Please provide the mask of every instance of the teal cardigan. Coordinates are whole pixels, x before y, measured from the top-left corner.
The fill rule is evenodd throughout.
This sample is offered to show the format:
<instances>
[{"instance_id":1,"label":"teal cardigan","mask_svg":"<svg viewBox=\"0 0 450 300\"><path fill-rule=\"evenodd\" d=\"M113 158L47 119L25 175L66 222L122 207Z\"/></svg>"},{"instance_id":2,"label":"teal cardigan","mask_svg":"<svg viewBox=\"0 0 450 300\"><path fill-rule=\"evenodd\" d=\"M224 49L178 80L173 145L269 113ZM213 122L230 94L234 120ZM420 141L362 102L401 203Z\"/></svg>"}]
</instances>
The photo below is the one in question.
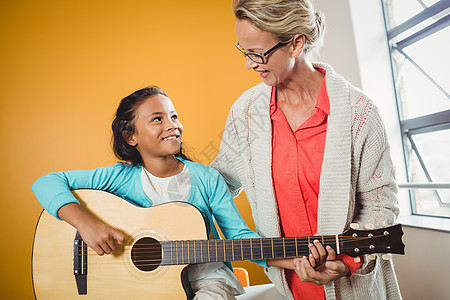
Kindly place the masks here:
<instances>
[{"instance_id":1,"label":"teal cardigan","mask_svg":"<svg viewBox=\"0 0 450 300\"><path fill-rule=\"evenodd\" d=\"M79 189L92 189L105 191L113 194L139 207L151 207L153 202L144 195L141 179L141 166L117 162L114 166L102 167L92 170L85 170L65 171L54 173L50 173L40 178L33 184L32 189L36 197L45 210L58 219L58 210L63 206L69 203L79 203L70 190ZM212 233L213 239L221 239L213 221L215 220L226 239L261 238L250 229L242 218L233 200L224 180L216 170L208 166L179 158L185 164L189 171L191 183L190 197L187 202L198 208L204 216L208 230L208 234ZM263 267L267 267L267 260L258 260L254 262Z\"/></svg>"}]
</instances>

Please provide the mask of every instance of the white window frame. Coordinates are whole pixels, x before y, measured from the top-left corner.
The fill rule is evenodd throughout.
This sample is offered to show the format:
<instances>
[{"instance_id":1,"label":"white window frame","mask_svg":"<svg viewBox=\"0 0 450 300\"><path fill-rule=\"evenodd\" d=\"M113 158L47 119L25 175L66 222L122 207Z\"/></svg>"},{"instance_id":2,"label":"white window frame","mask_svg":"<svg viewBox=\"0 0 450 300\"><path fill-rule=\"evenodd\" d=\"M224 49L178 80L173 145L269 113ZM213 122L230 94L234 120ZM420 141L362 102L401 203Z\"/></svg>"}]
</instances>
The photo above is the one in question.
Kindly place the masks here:
<instances>
[{"instance_id":1,"label":"white window frame","mask_svg":"<svg viewBox=\"0 0 450 300\"><path fill-rule=\"evenodd\" d=\"M399 222L405 225L446 231L450 232L450 219L437 217L416 215L412 208L409 190L413 188L423 188L424 185L413 185L408 182L405 155L403 144L403 137L408 130L414 130L416 134L420 130L432 130L437 128L449 126L450 112L447 111L414 119L401 121L398 108L393 76L388 38L389 31L386 30L384 19L383 0L366 1L354 0L349 0L352 18L356 49L361 78L362 89L375 100L385 121L386 129L390 140L392 157L397 170L397 180L400 188L399 193L401 212ZM427 188L448 188L450 183L428 184ZM397 33L392 30L391 35ZM449 0L441 1L439 2L448 2Z\"/></svg>"}]
</instances>

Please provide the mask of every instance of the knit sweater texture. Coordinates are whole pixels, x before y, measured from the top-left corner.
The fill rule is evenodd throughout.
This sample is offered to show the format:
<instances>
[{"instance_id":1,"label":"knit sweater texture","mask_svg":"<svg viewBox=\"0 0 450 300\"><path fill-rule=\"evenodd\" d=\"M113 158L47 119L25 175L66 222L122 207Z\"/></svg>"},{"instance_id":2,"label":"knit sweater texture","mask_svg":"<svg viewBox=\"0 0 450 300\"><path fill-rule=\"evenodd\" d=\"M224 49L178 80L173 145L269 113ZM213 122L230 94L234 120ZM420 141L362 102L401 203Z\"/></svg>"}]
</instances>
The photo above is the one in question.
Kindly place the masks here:
<instances>
[{"instance_id":1,"label":"knit sweater texture","mask_svg":"<svg viewBox=\"0 0 450 300\"><path fill-rule=\"evenodd\" d=\"M381 227L383 223L390 225L394 223L399 211L394 167L391 160L388 142L382 119L376 106L368 97L338 74L327 64L315 62L313 67L325 69L326 73L326 84L330 102L325 148L320 179L317 225L318 235L330 235L339 234L348 229L351 223L358 223L362 228L366 223ZM223 136L219 153L212 165L216 169L221 173L234 197L244 190L251 207L257 233L264 237L280 237L282 232L280 225L276 199L274 194L272 176L272 133L269 107L271 91L271 87L262 83L245 92L233 105L229 114ZM392 261L381 260L381 255L376 255L376 259L371 261L365 257L363 265L350 278L342 277L325 285L326 299L401 299L400 293ZM287 283L283 268L270 267L265 269L268 276L280 292L288 299L294 299Z\"/></svg>"}]
</instances>

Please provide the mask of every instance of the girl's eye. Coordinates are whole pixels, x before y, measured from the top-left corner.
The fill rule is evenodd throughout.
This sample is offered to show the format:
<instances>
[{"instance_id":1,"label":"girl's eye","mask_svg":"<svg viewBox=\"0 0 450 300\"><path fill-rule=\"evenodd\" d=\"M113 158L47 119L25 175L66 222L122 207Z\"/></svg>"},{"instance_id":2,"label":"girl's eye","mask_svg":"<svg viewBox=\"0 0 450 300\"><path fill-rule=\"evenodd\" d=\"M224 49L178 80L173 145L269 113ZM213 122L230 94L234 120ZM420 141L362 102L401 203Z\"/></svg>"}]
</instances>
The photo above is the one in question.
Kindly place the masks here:
<instances>
[{"instance_id":1,"label":"girl's eye","mask_svg":"<svg viewBox=\"0 0 450 300\"><path fill-rule=\"evenodd\" d=\"M172 118L173 119L175 120L179 118L178 117L177 115L173 115Z\"/></svg>"},{"instance_id":2,"label":"girl's eye","mask_svg":"<svg viewBox=\"0 0 450 300\"><path fill-rule=\"evenodd\" d=\"M153 121L161 121L161 117L156 117L151 120Z\"/></svg>"}]
</instances>

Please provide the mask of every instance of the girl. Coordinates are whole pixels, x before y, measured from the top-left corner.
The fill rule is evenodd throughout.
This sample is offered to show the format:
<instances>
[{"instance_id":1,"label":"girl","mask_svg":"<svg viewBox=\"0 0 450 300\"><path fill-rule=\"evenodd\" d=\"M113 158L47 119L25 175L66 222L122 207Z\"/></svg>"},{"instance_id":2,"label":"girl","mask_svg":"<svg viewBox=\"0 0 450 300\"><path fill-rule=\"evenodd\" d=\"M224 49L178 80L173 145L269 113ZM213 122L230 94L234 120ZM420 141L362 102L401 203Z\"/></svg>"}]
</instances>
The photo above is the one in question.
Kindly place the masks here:
<instances>
[{"instance_id":1,"label":"girl","mask_svg":"<svg viewBox=\"0 0 450 300\"><path fill-rule=\"evenodd\" d=\"M97 220L81 207L77 199L72 195L71 190L85 188L103 190L114 194L138 206L145 207L172 201L186 201L196 206L204 215L215 239L220 238L213 221L213 215L226 238L260 238L247 227L232 199L225 182L217 171L207 166L190 161L182 153L181 141L183 129L173 105L166 93L157 87L153 86L136 91L121 101L112 124L114 153L121 161L112 166L88 170L51 173L38 179L31 188L42 206L52 215L67 222L76 228L87 245L100 255L112 253L116 248L116 243L123 244L125 237L121 232ZM235 299L234 295L245 292L230 268L223 263L209 263L190 266L188 272L188 278L196 295L194 299ZM266 267L266 260L257 263Z\"/></svg>"}]
</instances>

